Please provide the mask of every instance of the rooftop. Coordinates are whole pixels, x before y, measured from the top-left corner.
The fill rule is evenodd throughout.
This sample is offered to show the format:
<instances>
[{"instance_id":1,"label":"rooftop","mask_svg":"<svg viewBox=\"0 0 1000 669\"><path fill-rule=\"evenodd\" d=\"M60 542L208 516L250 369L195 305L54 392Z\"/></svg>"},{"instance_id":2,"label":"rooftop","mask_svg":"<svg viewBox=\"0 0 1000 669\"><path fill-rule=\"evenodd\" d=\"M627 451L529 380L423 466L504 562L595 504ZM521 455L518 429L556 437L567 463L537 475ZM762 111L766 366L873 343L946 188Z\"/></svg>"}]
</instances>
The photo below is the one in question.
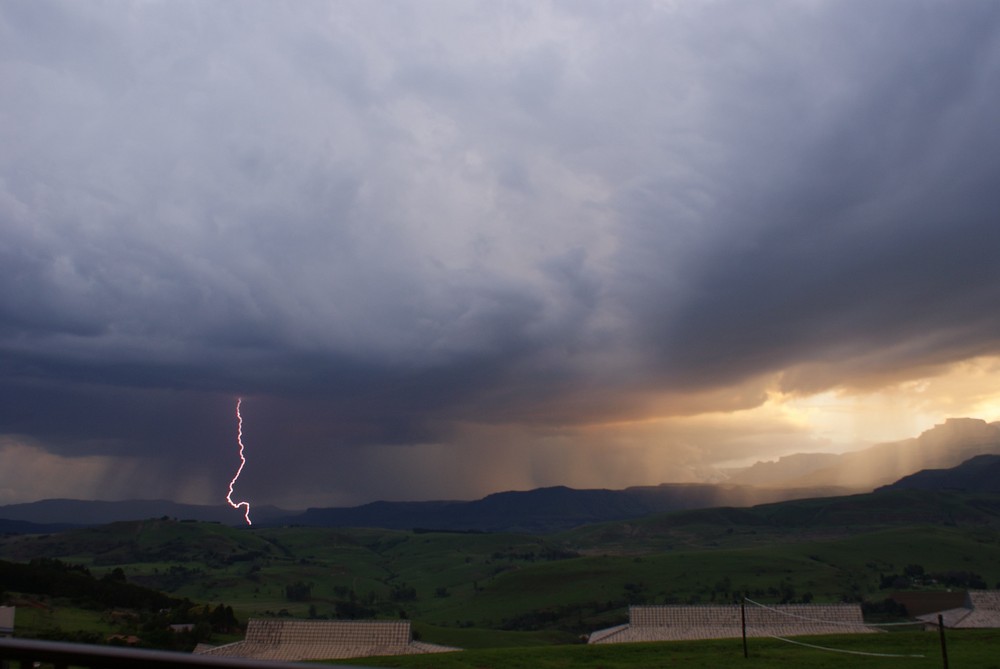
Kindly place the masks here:
<instances>
[{"instance_id":1,"label":"rooftop","mask_svg":"<svg viewBox=\"0 0 1000 669\"><path fill-rule=\"evenodd\" d=\"M741 637L743 632L741 608L738 604L722 605L672 606L634 606L629 609L629 624L597 631L591 634L589 643L622 643L647 641L713 639ZM860 607L856 604L790 604L770 606L750 605L745 608L747 637L869 633L876 631L864 624Z\"/></svg>"},{"instance_id":2,"label":"rooftop","mask_svg":"<svg viewBox=\"0 0 1000 669\"><path fill-rule=\"evenodd\" d=\"M242 641L223 646L195 649L198 654L249 658L263 660L294 661L328 659L341 659L358 657L447 652L459 650L455 648L413 641L410 621L299 620L251 619L248 624L246 638Z\"/></svg>"}]
</instances>

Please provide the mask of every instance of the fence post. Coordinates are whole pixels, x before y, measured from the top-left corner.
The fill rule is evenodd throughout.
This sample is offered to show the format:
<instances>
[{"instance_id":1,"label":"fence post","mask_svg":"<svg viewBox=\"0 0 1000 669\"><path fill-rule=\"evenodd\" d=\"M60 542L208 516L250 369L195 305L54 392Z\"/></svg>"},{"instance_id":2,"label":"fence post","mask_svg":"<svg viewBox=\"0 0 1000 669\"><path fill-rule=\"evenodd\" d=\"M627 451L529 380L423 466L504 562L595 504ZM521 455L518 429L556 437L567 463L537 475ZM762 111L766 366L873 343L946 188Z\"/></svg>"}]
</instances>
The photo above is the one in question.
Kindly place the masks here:
<instances>
[{"instance_id":1,"label":"fence post","mask_svg":"<svg viewBox=\"0 0 1000 669\"><path fill-rule=\"evenodd\" d=\"M938 621L940 640L942 655L944 669L948 669L948 660L943 618L942 614L937 614Z\"/></svg>"},{"instance_id":2,"label":"fence post","mask_svg":"<svg viewBox=\"0 0 1000 669\"><path fill-rule=\"evenodd\" d=\"M743 650L744 658L748 658L748 653L746 629L745 597L741 599L741 614L742 634Z\"/></svg>"}]
</instances>

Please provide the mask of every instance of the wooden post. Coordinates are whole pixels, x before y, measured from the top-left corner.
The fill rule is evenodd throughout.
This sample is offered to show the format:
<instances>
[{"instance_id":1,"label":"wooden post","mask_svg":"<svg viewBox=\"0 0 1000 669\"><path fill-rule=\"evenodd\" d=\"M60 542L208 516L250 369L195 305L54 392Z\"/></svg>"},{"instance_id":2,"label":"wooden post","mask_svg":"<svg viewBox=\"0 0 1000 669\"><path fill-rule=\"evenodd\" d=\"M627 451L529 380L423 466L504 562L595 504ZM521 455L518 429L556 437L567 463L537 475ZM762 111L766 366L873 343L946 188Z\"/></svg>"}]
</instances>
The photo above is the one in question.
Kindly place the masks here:
<instances>
[{"instance_id":1,"label":"wooden post","mask_svg":"<svg viewBox=\"0 0 1000 669\"><path fill-rule=\"evenodd\" d=\"M742 632L743 650L744 658L748 658L747 636L746 631L745 596L741 601L741 616Z\"/></svg>"},{"instance_id":2,"label":"wooden post","mask_svg":"<svg viewBox=\"0 0 1000 669\"><path fill-rule=\"evenodd\" d=\"M944 669L948 669L948 660L945 633L945 628L943 622L943 615L937 614L942 655Z\"/></svg>"}]
</instances>

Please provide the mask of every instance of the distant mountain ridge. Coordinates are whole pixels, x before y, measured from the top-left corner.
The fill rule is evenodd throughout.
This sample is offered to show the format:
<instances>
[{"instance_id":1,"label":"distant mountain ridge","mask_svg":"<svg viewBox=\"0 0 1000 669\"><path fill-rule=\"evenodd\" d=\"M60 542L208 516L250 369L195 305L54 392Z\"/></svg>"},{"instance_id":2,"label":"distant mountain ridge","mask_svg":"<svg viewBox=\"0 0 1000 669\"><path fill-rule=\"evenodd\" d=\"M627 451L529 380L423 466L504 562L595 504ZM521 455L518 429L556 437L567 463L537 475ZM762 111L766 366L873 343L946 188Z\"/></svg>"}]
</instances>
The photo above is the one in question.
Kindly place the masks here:
<instances>
[{"instance_id":1,"label":"distant mountain ridge","mask_svg":"<svg viewBox=\"0 0 1000 669\"><path fill-rule=\"evenodd\" d=\"M845 494L845 490L834 488L780 489L708 484L662 484L658 486L633 487L622 490L596 489L574 489L562 486L496 493L475 501L402 502L377 502L356 507L328 508L313 508L288 520L296 524L329 527L377 527L391 529L426 528L440 530L467 530L547 533L599 522L634 518L656 513L720 506L743 506L794 499Z\"/></svg>"},{"instance_id":2,"label":"distant mountain ridge","mask_svg":"<svg viewBox=\"0 0 1000 669\"><path fill-rule=\"evenodd\" d=\"M50 524L95 525L118 521L139 520L165 516L173 518L230 524L242 523L242 513L225 505L198 505L182 504L166 500L136 500L114 501L62 499L47 499L34 502L0 506L0 519L43 525ZM282 518L298 513L271 506L262 506L252 508L254 521L267 522L275 518Z\"/></svg>"},{"instance_id":3,"label":"distant mountain ridge","mask_svg":"<svg viewBox=\"0 0 1000 669\"><path fill-rule=\"evenodd\" d=\"M985 454L976 456L953 468L924 470L903 478L892 484L879 488L879 490L898 490L902 489L939 491L944 490L983 493L1000 493L1000 455Z\"/></svg>"},{"instance_id":4,"label":"distant mountain ridge","mask_svg":"<svg viewBox=\"0 0 1000 669\"><path fill-rule=\"evenodd\" d=\"M679 484L629 488L624 490L579 490L563 487L497 493L476 501L376 502L356 507L316 508L298 513L268 507L258 518L257 525L293 525L323 527L367 527L404 530L417 529L544 534L612 522L624 522L633 528L658 518L701 517L712 523L724 516L725 522L778 523L792 527L823 516L826 523L863 524L877 519L894 522L915 517L925 521L954 520L952 507L938 509L936 499L908 498L908 504L898 505L889 494L926 491L931 493L1000 494L1000 455L981 455L949 470L924 470L869 494L834 494L818 489L781 490L734 486ZM137 500L125 502L98 502L74 500L47 500L35 503L0 507L0 534L38 534L121 521L130 522L162 517L242 525L242 518L234 519L232 509L178 504L162 500ZM73 516L77 524L2 519L2 515L13 512L38 520ZM991 514L1000 513L1000 507L993 503ZM982 504L974 505L977 513L985 509ZM879 500L889 502L885 509Z\"/></svg>"},{"instance_id":5,"label":"distant mountain ridge","mask_svg":"<svg viewBox=\"0 0 1000 669\"><path fill-rule=\"evenodd\" d=\"M81 527L79 525L68 523L35 523L27 521L17 520L12 520L0 518L0 535L17 534L47 534L61 532L65 530Z\"/></svg>"},{"instance_id":6,"label":"distant mountain ridge","mask_svg":"<svg viewBox=\"0 0 1000 669\"><path fill-rule=\"evenodd\" d=\"M252 516L255 525L298 525L322 527L373 527L391 529L469 530L495 532L545 533L569 529L587 524L640 517L650 514L719 506L744 506L794 499L845 494L850 491L836 488L785 489L709 484L662 484L658 486L636 487L620 490L596 489L579 490L561 486L523 491L500 492L475 501L376 502L354 507L312 508L302 512L285 511L274 507L253 507ZM227 506L184 505L162 500L136 500L115 502L60 499L0 507L0 519L39 524L59 523L80 526L163 517L242 525L242 516ZM9 532L41 533L49 531L40 526L34 529L22 526Z\"/></svg>"},{"instance_id":7,"label":"distant mountain ridge","mask_svg":"<svg viewBox=\"0 0 1000 669\"><path fill-rule=\"evenodd\" d=\"M800 487L835 486L850 488L856 492L865 492L894 482L906 476L925 469L937 469L954 467L977 455L988 454L1000 454L1000 423L971 418L951 418L914 438L879 444L866 449L840 454L796 454L780 458L776 461L759 462L750 467L731 473L729 482L738 484Z\"/></svg>"},{"instance_id":8,"label":"distant mountain ridge","mask_svg":"<svg viewBox=\"0 0 1000 669\"><path fill-rule=\"evenodd\" d=\"M1000 453L1000 424L967 419L950 419L913 439L877 445L865 450L842 454L796 454L735 472L727 484L666 484L626 488L622 490L596 489L579 490L562 486L496 493L474 501L375 502L353 507L312 508L299 512L263 506L253 507L251 517L256 525L302 525L322 527L372 527L394 529L468 530L498 532L550 533L595 523L632 519L653 514L717 507L745 507L797 499L840 496L866 492L900 480L900 487L923 485L956 486L955 481L979 479L980 487L1000 480L1000 474L974 473L993 460L978 460L969 470L947 475L919 471L953 467L976 456ZM0 532L41 533L52 530L12 523L95 525L119 521L165 517L242 525L242 515L224 504L208 506L178 504L164 500L135 500L120 502L69 500L47 500L31 503L0 506ZM949 483L934 483L944 475ZM985 486L971 490L996 491Z\"/></svg>"}]
</instances>

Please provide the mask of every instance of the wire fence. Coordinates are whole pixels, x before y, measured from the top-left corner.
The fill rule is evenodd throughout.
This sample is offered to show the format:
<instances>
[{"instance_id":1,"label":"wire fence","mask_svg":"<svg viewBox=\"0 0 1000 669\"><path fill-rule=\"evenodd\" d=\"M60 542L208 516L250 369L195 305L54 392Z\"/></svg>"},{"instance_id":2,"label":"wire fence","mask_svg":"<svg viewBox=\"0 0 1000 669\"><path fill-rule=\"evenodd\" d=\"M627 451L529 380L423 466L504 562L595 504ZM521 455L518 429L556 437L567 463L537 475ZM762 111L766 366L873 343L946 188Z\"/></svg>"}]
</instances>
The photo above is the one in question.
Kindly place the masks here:
<instances>
[{"instance_id":1,"label":"wire fence","mask_svg":"<svg viewBox=\"0 0 1000 669\"><path fill-rule=\"evenodd\" d=\"M744 653L746 657L746 628L754 629L763 636L791 644L827 652L874 657L919 659L926 658L925 654L909 653L889 653L857 650L819 645L791 639L769 632L766 626L748 623L744 608L748 604L773 614L813 624L835 627L839 626L857 628L859 624L873 628L932 625L940 629L942 652L945 667L947 667L947 655L940 615L938 623L929 623L925 621L914 621L883 623L867 623L855 621L834 620L809 616L757 602L749 598L743 597L743 627Z\"/></svg>"},{"instance_id":2,"label":"wire fence","mask_svg":"<svg viewBox=\"0 0 1000 669\"><path fill-rule=\"evenodd\" d=\"M757 602L749 598L744 598L745 602L777 614L798 619L826 625L843 626L850 626L855 627L860 623L849 621L840 621L823 619L800 615L789 611L783 610ZM923 621L905 621L903 622L881 623L861 623L868 627L885 627L908 626L921 626L929 624Z\"/></svg>"},{"instance_id":3,"label":"wire fence","mask_svg":"<svg viewBox=\"0 0 1000 669\"><path fill-rule=\"evenodd\" d=\"M847 649L827 647L795 640L773 635L769 635L770 638L792 644L829 652L873 657L894 658L925 658L925 654L902 654L880 653L868 651L860 651Z\"/></svg>"}]
</instances>

